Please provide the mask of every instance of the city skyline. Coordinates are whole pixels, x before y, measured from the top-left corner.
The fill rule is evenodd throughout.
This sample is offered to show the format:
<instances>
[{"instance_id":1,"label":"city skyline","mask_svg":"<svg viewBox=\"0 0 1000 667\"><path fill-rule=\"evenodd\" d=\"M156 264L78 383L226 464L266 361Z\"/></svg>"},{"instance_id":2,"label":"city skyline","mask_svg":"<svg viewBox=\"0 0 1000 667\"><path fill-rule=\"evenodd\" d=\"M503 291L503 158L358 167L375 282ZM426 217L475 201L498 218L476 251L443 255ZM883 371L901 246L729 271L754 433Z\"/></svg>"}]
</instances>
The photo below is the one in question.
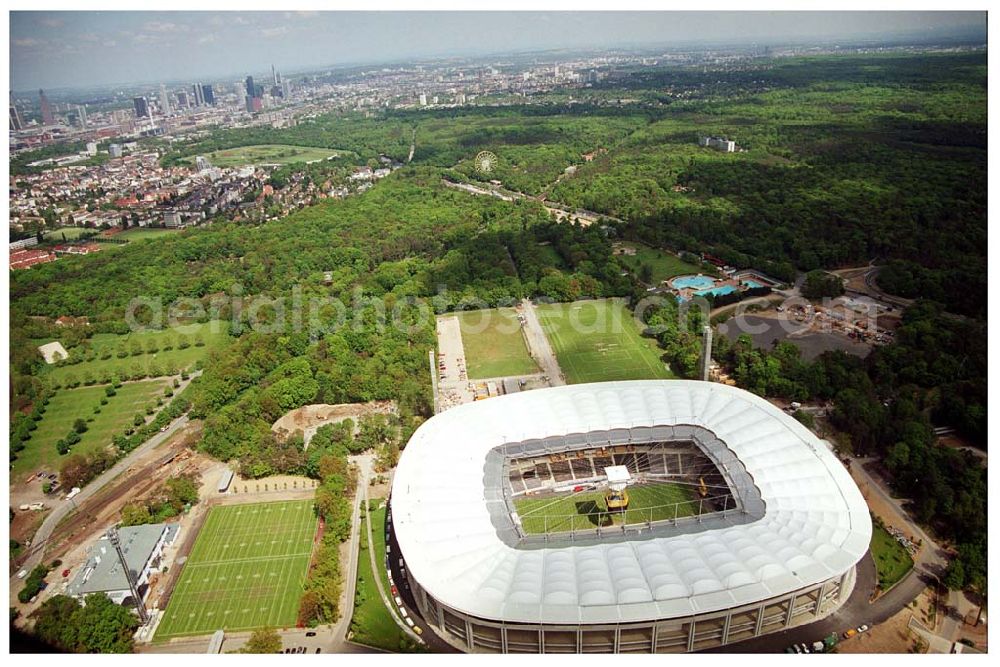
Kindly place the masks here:
<instances>
[{"instance_id":1,"label":"city skyline","mask_svg":"<svg viewBox=\"0 0 1000 667\"><path fill-rule=\"evenodd\" d=\"M751 43L783 40L861 38L895 34L949 37L958 34L986 36L986 14L982 12L461 12L434 13L396 12L11 12L10 88L14 91L181 81L192 78L227 79L237 72L264 73L272 64L280 71L379 63L407 59L484 56L489 54L564 49L595 49L619 47L690 45L695 37L703 42Z\"/></svg>"}]
</instances>

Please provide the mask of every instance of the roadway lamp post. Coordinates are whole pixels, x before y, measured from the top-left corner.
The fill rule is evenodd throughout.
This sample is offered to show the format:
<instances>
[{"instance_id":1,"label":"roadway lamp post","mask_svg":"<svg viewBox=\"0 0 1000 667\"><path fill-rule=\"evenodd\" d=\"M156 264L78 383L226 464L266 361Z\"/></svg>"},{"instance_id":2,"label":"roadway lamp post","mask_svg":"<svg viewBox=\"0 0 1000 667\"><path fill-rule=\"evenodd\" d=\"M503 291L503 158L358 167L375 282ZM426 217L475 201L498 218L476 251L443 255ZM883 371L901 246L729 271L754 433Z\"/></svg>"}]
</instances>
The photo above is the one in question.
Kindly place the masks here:
<instances>
[{"instance_id":1,"label":"roadway lamp post","mask_svg":"<svg viewBox=\"0 0 1000 667\"><path fill-rule=\"evenodd\" d=\"M149 623L149 617L142 600L138 592L134 576L127 564L120 542L120 538L116 527L111 527L107 532L107 537L115 549L124 572L142 624L145 625Z\"/></svg>"}]
</instances>

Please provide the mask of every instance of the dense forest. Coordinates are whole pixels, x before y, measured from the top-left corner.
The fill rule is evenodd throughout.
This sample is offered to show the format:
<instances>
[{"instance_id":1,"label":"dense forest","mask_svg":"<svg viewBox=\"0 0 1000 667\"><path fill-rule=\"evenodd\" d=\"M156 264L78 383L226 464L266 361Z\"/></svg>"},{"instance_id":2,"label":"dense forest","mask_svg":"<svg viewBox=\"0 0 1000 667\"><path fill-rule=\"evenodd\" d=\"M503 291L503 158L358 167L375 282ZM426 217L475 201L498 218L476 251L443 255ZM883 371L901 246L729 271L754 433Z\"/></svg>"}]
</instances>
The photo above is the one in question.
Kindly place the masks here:
<instances>
[{"instance_id":1,"label":"dense forest","mask_svg":"<svg viewBox=\"0 0 1000 667\"><path fill-rule=\"evenodd\" d=\"M671 105L673 113L630 135L621 145L580 168L574 178L564 180L552 191L552 198L630 220L630 234L648 243L688 249L705 249L737 266L755 265L782 279L793 278L795 271L861 265L874 258L892 260L881 278L885 290L908 297L929 296L960 313L982 317L986 308L986 93L985 54L951 56L881 56L777 61L770 70L755 73L768 90L731 98L701 98ZM696 146L696 137L710 134L729 137L746 151L728 155ZM664 86L676 74L663 73Z\"/></svg>"}]
</instances>

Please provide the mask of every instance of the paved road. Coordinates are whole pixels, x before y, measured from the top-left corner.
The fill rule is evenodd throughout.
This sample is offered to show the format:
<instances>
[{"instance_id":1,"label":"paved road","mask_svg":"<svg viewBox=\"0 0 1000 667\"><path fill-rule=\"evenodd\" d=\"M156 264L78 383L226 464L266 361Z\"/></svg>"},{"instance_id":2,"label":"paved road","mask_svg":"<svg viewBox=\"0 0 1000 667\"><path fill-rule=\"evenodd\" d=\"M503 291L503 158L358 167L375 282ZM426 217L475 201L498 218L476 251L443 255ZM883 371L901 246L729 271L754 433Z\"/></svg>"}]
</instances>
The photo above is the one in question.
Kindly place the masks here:
<instances>
[{"instance_id":1,"label":"paved road","mask_svg":"<svg viewBox=\"0 0 1000 667\"><path fill-rule=\"evenodd\" d=\"M408 583L407 579L399 565L399 557L400 551L394 532L391 528L391 515L387 515L387 528L389 528L386 544L390 551L388 559L390 572L404 607L408 613L423 630L422 636L430 652L437 653L457 653L461 652L440 637L429 625L420 612Z\"/></svg>"},{"instance_id":2,"label":"paved road","mask_svg":"<svg viewBox=\"0 0 1000 667\"><path fill-rule=\"evenodd\" d=\"M922 570L934 577L941 577L948 565L949 559L946 551L931 538L910 516L898 499L891 496L884 487L881 481L874 476L866 469L866 465L875 462L876 458L854 458L852 465L852 471L858 474L871 490L875 492L885 502L893 506L905 521L907 530L913 535L918 536L923 545L918 554L915 564L915 569Z\"/></svg>"},{"instance_id":3,"label":"paved road","mask_svg":"<svg viewBox=\"0 0 1000 667\"><path fill-rule=\"evenodd\" d=\"M163 443L188 423L187 415L182 415L168 426L166 430L155 435L84 487L73 500L64 500L55 505L52 512L47 516L32 538L32 551L20 568L30 570L40 563L49 539L55 529L63 519L76 509L76 503L84 501L98 492L106 485L128 469L137 460ZM21 588L15 584L21 581L11 576L11 590Z\"/></svg>"},{"instance_id":4,"label":"paved road","mask_svg":"<svg viewBox=\"0 0 1000 667\"><path fill-rule=\"evenodd\" d=\"M358 542L360 538L360 497L367 499L367 488L373 467L374 455L369 453L348 458L358 469L357 492L354 499L351 536L347 544L348 561L345 573L345 584L340 607L341 616L327 637L327 643L323 650L327 652L343 652L346 642L346 636L350 627L350 621L353 613L357 574Z\"/></svg>"},{"instance_id":5,"label":"paved road","mask_svg":"<svg viewBox=\"0 0 1000 667\"><path fill-rule=\"evenodd\" d=\"M530 354L536 361L548 377L551 386L560 386L566 384L555 355L543 330L532 302L528 298L521 301L521 310L525 319L525 325L523 329Z\"/></svg>"}]
</instances>

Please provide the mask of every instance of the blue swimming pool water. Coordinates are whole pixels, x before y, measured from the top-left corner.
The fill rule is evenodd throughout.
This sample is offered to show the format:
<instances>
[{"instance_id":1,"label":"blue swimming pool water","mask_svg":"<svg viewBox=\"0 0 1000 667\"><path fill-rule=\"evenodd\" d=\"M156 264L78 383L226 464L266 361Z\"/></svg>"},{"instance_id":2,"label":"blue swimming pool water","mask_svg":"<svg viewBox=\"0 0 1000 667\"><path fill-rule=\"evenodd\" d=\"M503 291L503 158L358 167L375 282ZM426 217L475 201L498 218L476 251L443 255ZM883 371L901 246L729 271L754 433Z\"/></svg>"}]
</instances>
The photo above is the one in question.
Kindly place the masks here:
<instances>
[{"instance_id":1,"label":"blue swimming pool water","mask_svg":"<svg viewBox=\"0 0 1000 667\"><path fill-rule=\"evenodd\" d=\"M763 284L753 280L747 279L741 282L746 286L752 289L763 287Z\"/></svg>"},{"instance_id":2,"label":"blue swimming pool water","mask_svg":"<svg viewBox=\"0 0 1000 667\"><path fill-rule=\"evenodd\" d=\"M676 278L671 281L671 285L676 289L693 288L710 288L715 284L715 280L711 277L705 276L690 275Z\"/></svg>"},{"instance_id":3,"label":"blue swimming pool water","mask_svg":"<svg viewBox=\"0 0 1000 667\"><path fill-rule=\"evenodd\" d=\"M738 290L734 285L723 285L725 286L716 287L709 289L700 290L694 293L698 296L718 296L730 294Z\"/></svg>"}]
</instances>

